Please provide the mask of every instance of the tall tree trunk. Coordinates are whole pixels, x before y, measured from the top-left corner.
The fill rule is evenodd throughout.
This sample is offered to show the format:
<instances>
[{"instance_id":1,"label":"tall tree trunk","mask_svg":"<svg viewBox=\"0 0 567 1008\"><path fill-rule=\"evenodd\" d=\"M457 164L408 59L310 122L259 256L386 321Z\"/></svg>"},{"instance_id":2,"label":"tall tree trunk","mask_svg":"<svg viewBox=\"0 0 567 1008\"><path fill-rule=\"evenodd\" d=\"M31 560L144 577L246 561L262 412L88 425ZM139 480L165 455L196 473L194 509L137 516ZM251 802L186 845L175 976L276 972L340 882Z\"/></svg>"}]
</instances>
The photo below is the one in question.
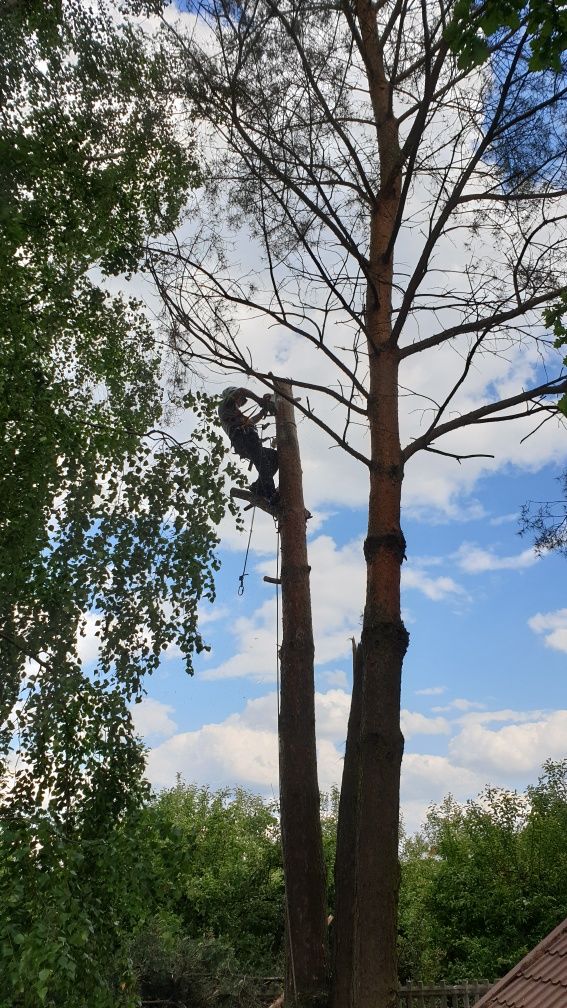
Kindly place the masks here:
<instances>
[{"instance_id":1,"label":"tall tree trunk","mask_svg":"<svg viewBox=\"0 0 567 1008\"><path fill-rule=\"evenodd\" d=\"M282 604L281 689L279 725L280 807L288 924L286 1004L306 1006L322 1004L327 998L328 970L326 931L326 885L320 817L320 803L316 758L314 687L314 648L305 516L299 448L289 383L278 382L276 424L281 494L280 513Z\"/></svg>"},{"instance_id":2,"label":"tall tree trunk","mask_svg":"<svg viewBox=\"0 0 567 1008\"><path fill-rule=\"evenodd\" d=\"M353 685L339 803L335 868L335 900L333 930L334 938L332 954L332 1008L342 1008L351 1004L353 979L354 906L356 833L360 766L360 735L363 669L363 656L361 644L356 645L353 638Z\"/></svg>"},{"instance_id":3,"label":"tall tree trunk","mask_svg":"<svg viewBox=\"0 0 567 1008\"><path fill-rule=\"evenodd\" d=\"M353 976L353 1008L394 1008L397 1004L397 942L399 794L403 738L400 727L401 670L409 638L401 620L400 592L401 566L406 548L400 524L401 488L403 474L398 417L398 349L392 340L392 290L393 274L392 239L399 203L401 183L398 125L392 109L390 84L385 74L376 13L370 0L356 0L366 70L375 119L380 166L380 188L371 218L366 319L369 360L369 419L371 454L368 532L364 547L367 570L367 588L361 640L363 667L359 792L357 825Z\"/></svg>"}]
</instances>

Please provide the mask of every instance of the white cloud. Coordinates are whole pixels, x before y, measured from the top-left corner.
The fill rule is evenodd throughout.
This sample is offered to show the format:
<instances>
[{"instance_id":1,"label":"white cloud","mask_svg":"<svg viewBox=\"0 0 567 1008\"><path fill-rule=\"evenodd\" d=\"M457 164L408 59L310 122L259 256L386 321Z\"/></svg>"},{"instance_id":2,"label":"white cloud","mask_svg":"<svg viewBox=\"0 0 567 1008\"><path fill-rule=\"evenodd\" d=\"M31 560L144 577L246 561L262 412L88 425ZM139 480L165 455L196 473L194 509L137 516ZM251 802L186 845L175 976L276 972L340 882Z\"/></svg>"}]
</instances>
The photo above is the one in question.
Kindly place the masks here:
<instances>
[{"instance_id":1,"label":"white cloud","mask_svg":"<svg viewBox=\"0 0 567 1008\"><path fill-rule=\"evenodd\" d=\"M415 695L433 696L442 694L446 691L447 687L443 686L439 686L437 687L429 687L415 691Z\"/></svg>"},{"instance_id":2,"label":"white cloud","mask_svg":"<svg viewBox=\"0 0 567 1008\"><path fill-rule=\"evenodd\" d=\"M495 516L489 519L489 525L496 527L518 521L518 512L513 512L497 516Z\"/></svg>"},{"instance_id":3,"label":"white cloud","mask_svg":"<svg viewBox=\"0 0 567 1008\"><path fill-rule=\"evenodd\" d=\"M473 793L481 787L483 782L471 769L452 764L448 757L428 754L409 753L403 756L402 796L404 800L425 799L427 804L441 800L449 791L457 797Z\"/></svg>"},{"instance_id":4,"label":"white cloud","mask_svg":"<svg viewBox=\"0 0 567 1008\"><path fill-rule=\"evenodd\" d=\"M401 808L406 832L411 833L419 829L426 816L429 805L438 803L450 792L458 800L463 801L477 794L485 782L474 770L453 764L446 756L410 753L404 755L402 766L401 793Z\"/></svg>"},{"instance_id":5,"label":"white cloud","mask_svg":"<svg viewBox=\"0 0 567 1008\"><path fill-rule=\"evenodd\" d=\"M136 732L144 738L167 737L173 735L177 729L177 724L169 715L174 712L174 708L150 697L144 697L140 703L131 705L131 712Z\"/></svg>"},{"instance_id":6,"label":"white cloud","mask_svg":"<svg viewBox=\"0 0 567 1008\"><path fill-rule=\"evenodd\" d=\"M147 774L152 784L157 787L173 785L179 772L186 780L209 784L214 787L242 785L256 790L269 797L278 790L278 772L277 708L275 692L249 702L241 713L231 715L222 723L205 725L198 730L177 734L149 752L147 766ZM342 753L335 745L335 739L341 746L346 736L349 697L339 689L316 695L318 746L319 783L322 790L327 790L334 784L339 784L342 772Z\"/></svg>"},{"instance_id":7,"label":"white cloud","mask_svg":"<svg viewBox=\"0 0 567 1008\"><path fill-rule=\"evenodd\" d=\"M198 620L199 628L224 619L231 613L227 606L222 606L217 604L213 604L203 601L198 605Z\"/></svg>"},{"instance_id":8,"label":"white cloud","mask_svg":"<svg viewBox=\"0 0 567 1008\"><path fill-rule=\"evenodd\" d=\"M339 689L333 689L323 693L316 693L316 729L318 738L324 738L336 742L340 745L346 740L348 717L350 708L350 696L346 691Z\"/></svg>"},{"instance_id":9,"label":"white cloud","mask_svg":"<svg viewBox=\"0 0 567 1008\"><path fill-rule=\"evenodd\" d=\"M532 566L538 562L540 558L532 546L518 554L512 556L498 557L492 550L488 550L471 543L463 543L455 555L459 567L466 573L475 574L498 570L521 570Z\"/></svg>"},{"instance_id":10,"label":"white cloud","mask_svg":"<svg viewBox=\"0 0 567 1008\"><path fill-rule=\"evenodd\" d=\"M225 629L227 633L233 634L236 640L236 652L227 660L204 671L202 677L206 680L214 680L230 678L251 678L258 682L270 682L276 680L276 601L268 600L250 618L244 617L228 619Z\"/></svg>"},{"instance_id":11,"label":"white cloud","mask_svg":"<svg viewBox=\"0 0 567 1008\"><path fill-rule=\"evenodd\" d=\"M450 577L442 576L431 578L423 570L410 566L402 569L402 588L406 590L413 589L421 591L425 596L434 601L442 601L449 599L468 597L464 589Z\"/></svg>"},{"instance_id":12,"label":"white cloud","mask_svg":"<svg viewBox=\"0 0 567 1008\"><path fill-rule=\"evenodd\" d=\"M178 773L186 780L217 787L240 784L259 790L265 794L278 785L276 733L265 731L253 731L242 726L224 722L220 725L214 724L205 725L196 731L177 734L149 752L147 764L147 775L155 787L172 786Z\"/></svg>"},{"instance_id":13,"label":"white cloud","mask_svg":"<svg viewBox=\"0 0 567 1008\"><path fill-rule=\"evenodd\" d=\"M402 731L406 739L419 734L435 735L440 734L450 734L450 726L447 720L442 717L430 718L418 712L413 712L403 709L401 712L401 723Z\"/></svg>"},{"instance_id":14,"label":"white cloud","mask_svg":"<svg viewBox=\"0 0 567 1008\"><path fill-rule=\"evenodd\" d=\"M205 725L198 730L176 734L152 749L148 755L147 774L155 787L172 786L179 772L186 780L209 784L214 787L243 785L270 797L278 790L277 702L275 692L249 701L241 712L231 715L221 723ZM327 791L334 785L340 785L350 703L350 694L338 688L316 693L316 715L319 782L321 789ZM424 809L428 801L440 799L450 786L454 787L456 774L444 758L411 754L404 758L404 793L410 797L427 795L427 800L419 806ZM446 734L450 728L444 718L430 718L405 709L402 713L402 727L406 737L423 734ZM156 703L147 711L147 722L155 729L163 715L167 724L171 709ZM474 777L469 770L462 771L465 785ZM413 814L408 821L414 822Z\"/></svg>"},{"instance_id":15,"label":"white cloud","mask_svg":"<svg viewBox=\"0 0 567 1008\"><path fill-rule=\"evenodd\" d=\"M326 683L329 687L336 687L342 689L346 689L348 685L348 678L345 672L339 668L335 670L326 670L322 674Z\"/></svg>"},{"instance_id":16,"label":"white cloud","mask_svg":"<svg viewBox=\"0 0 567 1008\"><path fill-rule=\"evenodd\" d=\"M511 709L501 709L489 711L485 710L481 711L470 711L464 714L460 718L456 719L456 723L467 725L473 724L478 725L482 725L494 723L507 723L512 722L523 723L539 719L545 716L545 712L541 710L522 711Z\"/></svg>"},{"instance_id":17,"label":"white cloud","mask_svg":"<svg viewBox=\"0 0 567 1008\"><path fill-rule=\"evenodd\" d=\"M319 534L309 544L309 561L311 565L311 591L317 666L322 667L330 663L349 659L353 638L359 635L364 604L365 570L362 539L355 539L339 547L330 535ZM276 607L274 598L263 603L251 616L235 618L232 612L226 620L226 630L234 636L234 654L227 660L208 668L204 675L207 680L241 677L250 677L263 682L273 681L275 677L275 655ZM419 567L410 566L402 569L402 584L405 590L417 590L433 601L457 600L461 601L469 599L464 589L451 578L445 576L431 577ZM275 557L257 562L252 573L259 579L264 575L274 576L276 570Z\"/></svg>"},{"instance_id":18,"label":"white cloud","mask_svg":"<svg viewBox=\"0 0 567 1008\"><path fill-rule=\"evenodd\" d=\"M453 710L462 711L467 711L475 709L482 710L485 705L481 703L461 698L456 698L443 706L436 706L432 708L434 711L439 713L446 712Z\"/></svg>"},{"instance_id":19,"label":"white cloud","mask_svg":"<svg viewBox=\"0 0 567 1008\"><path fill-rule=\"evenodd\" d=\"M317 644L316 659L318 666L349 658L351 651L351 637L358 634L364 598L364 564L361 540L356 540L340 548L328 535L319 535L309 545L309 557L312 568L311 583L314 633ZM251 677L259 681L275 681L276 604L273 598L261 605L252 616L228 619L226 628L235 638L234 655L226 661L207 670L203 677L207 679ZM261 561L253 568L256 577L275 574L275 559Z\"/></svg>"},{"instance_id":20,"label":"white cloud","mask_svg":"<svg viewBox=\"0 0 567 1008\"><path fill-rule=\"evenodd\" d=\"M546 613L538 613L528 620L528 624L534 632L544 634L544 641L546 646L558 651L567 652L567 609L562 609Z\"/></svg>"},{"instance_id":21,"label":"white cloud","mask_svg":"<svg viewBox=\"0 0 567 1008\"><path fill-rule=\"evenodd\" d=\"M266 556L275 556L277 537L273 519L263 511L257 510L254 517L254 528L250 548L253 555ZM241 532L237 527L235 519L232 515L228 514L223 518L218 528L218 532L221 538L222 548L235 552L244 554L247 545L250 528L252 512L243 512L245 527Z\"/></svg>"},{"instance_id":22,"label":"white cloud","mask_svg":"<svg viewBox=\"0 0 567 1008\"><path fill-rule=\"evenodd\" d=\"M462 765L486 774L496 773L505 778L518 774L534 773L546 758L564 758L566 749L567 727L567 710L559 710L523 724L511 724L498 728L490 729L479 723L469 722L449 744L449 753L451 758Z\"/></svg>"}]
</instances>

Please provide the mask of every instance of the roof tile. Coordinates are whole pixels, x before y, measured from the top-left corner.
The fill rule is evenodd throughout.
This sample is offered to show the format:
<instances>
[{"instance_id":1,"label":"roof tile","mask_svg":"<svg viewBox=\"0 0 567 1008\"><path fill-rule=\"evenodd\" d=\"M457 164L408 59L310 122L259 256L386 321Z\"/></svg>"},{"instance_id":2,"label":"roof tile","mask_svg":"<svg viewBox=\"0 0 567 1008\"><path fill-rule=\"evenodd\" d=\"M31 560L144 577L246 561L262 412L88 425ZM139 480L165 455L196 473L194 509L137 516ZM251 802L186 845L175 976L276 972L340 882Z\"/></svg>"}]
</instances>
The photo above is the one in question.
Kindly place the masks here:
<instances>
[{"instance_id":1,"label":"roof tile","mask_svg":"<svg viewBox=\"0 0 567 1008\"><path fill-rule=\"evenodd\" d=\"M567 1008L567 918L503 978L477 1002L476 1008Z\"/></svg>"}]
</instances>

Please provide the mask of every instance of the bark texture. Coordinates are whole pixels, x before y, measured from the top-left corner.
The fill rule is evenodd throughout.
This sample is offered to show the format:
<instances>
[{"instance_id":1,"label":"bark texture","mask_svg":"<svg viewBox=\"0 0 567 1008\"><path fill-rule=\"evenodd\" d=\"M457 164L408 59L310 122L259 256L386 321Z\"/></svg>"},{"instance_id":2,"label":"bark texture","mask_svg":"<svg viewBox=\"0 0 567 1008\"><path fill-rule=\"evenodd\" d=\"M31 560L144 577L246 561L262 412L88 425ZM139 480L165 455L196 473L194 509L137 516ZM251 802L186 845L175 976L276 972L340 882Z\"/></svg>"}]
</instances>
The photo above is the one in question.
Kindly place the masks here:
<instances>
[{"instance_id":1,"label":"bark texture","mask_svg":"<svg viewBox=\"0 0 567 1008\"><path fill-rule=\"evenodd\" d=\"M281 686L279 730L280 806L288 927L285 1005L315 1006L327 1002L328 964L326 930L326 884L320 818L320 803L316 758L314 689L314 650L305 515L299 450L290 385L282 382L275 387L278 393L276 423L280 478L280 512L282 607Z\"/></svg>"},{"instance_id":2,"label":"bark texture","mask_svg":"<svg viewBox=\"0 0 567 1008\"><path fill-rule=\"evenodd\" d=\"M357 820L360 761L360 734L363 668L363 655L361 645L356 645L353 638L353 684L339 804L335 869L335 898L332 959L332 1008L350 1005L352 997L353 975L354 906L356 829Z\"/></svg>"},{"instance_id":3,"label":"bark texture","mask_svg":"<svg viewBox=\"0 0 567 1008\"><path fill-rule=\"evenodd\" d=\"M400 523L401 493L403 470L398 417L398 348L392 337L392 293L393 275L392 236L398 210L401 188L399 132L391 103L391 91L385 72L375 8L369 0L357 0L357 13L370 96L373 108L380 168L379 193L371 216L366 305L366 325L369 359L369 389L368 410L371 452L368 532L364 549L367 571L367 587L361 642L363 665L358 805L355 852L354 926L352 1008L395 1008L397 1002L396 934L399 881L398 847L400 774L403 745L400 723L401 672L408 639L401 620L400 584L405 545Z\"/></svg>"}]
</instances>

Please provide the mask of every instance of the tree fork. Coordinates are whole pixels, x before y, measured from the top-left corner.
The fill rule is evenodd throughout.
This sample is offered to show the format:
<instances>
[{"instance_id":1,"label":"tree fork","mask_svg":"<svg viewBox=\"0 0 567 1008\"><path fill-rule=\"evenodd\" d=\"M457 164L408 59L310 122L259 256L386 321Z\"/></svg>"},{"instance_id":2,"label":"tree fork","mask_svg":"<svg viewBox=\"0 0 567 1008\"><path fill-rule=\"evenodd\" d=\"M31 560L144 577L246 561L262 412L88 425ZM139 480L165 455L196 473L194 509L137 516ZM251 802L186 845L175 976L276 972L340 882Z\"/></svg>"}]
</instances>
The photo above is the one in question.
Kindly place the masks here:
<instances>
[{"instance_id":1,"label":"tree fork","mask_svg":"<svg viewBox=\"0 0 567 1008\"><path fill-rule=\"evenodd\" d=\"M276 431L280 479L279 525L281 541L282 626L281 667L281 687L279 725L280 810L287 911L286 1005L309 1008L326 1003L328 992L328 968L326 914L326 883L320 817L320 799L317 776L314 689L314 648L302 474L291 387L287 382L277 381Z\"/></svg>"}]
</instances>

